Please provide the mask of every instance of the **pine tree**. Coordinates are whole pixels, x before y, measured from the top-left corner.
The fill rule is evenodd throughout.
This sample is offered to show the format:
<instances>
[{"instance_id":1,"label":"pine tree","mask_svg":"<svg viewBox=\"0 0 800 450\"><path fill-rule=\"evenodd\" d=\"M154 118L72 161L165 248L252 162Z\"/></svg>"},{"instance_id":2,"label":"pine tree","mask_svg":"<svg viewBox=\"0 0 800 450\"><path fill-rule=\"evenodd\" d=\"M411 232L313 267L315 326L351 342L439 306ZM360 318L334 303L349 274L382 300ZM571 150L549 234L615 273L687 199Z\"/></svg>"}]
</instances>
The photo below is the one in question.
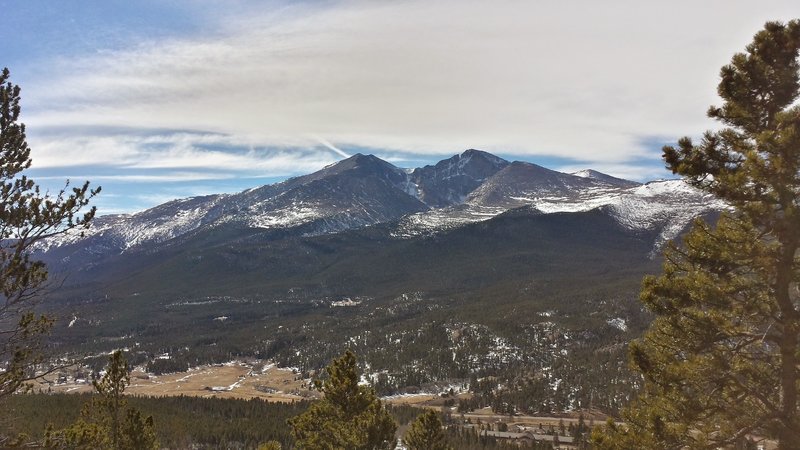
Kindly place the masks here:
<instances>
[{"instance_id":1,"label":"pine tree","mask_svg":"<svg viewBox=\"0 0 800 450\"><path fill-rule=\"evenodd\" d=\"M442 423L438 414L433 410L427 410L426 412L419 415L410 426L403 439L403 442L409 450L448 450L452 448L447 444L447 440L442 427Z\"/></svg>"},{"instance_id":2,"label":"pine tree","mask_svg":"<svg viewBox=\"0 0 800 450\"><path fill-rule=\"evenodd\" d=\"M574 427L572 432L573 440L574 444L577 445L578 449L582 450L587 448L587 442L586 435L587 427L585 421L584 415L582 412L579 414L578 423Z\"/></svg>"},{"instance_id":3,"label":"pine tree","mask_svg":"<svg viewBox=\"0 0 800 450\"><path fill-rule=\"evenodd\" d=\"M152 416L144 417L137 409L127 407L127 401L124 397L124 391L130 380L127 362L120 350L111 353L104 377L93 382L97 396L83 406L80 418L70 427L56 432L48 431L45 441L45 447L73 449L95 449L106 448L114 450L150 450L159 448L154 429Z\"/></svg>"},{"instance_id":4,"label":"pine tree","mask_svg":"<svg viewBox=\"0 0 800 450\"><path fill-rule=\"evenodd\" d=\"M95 416L99 418L99 422L109 431L110 439L112 448L120 448L121 434L121 416L127 403L123 396L125 388L130 382L130 378L127 366L127 362L120 350L112 353L104 376L98 381L93 381L94 388L99 397L90 402L84 409L84 416L90 417Z\"/></svg>"},{"instance_id":5,"label":"pine tree","mask_svg":"<svg viewBox=\"0 0 800 450\"><path fill-rule=\"evenodd\" d=\"M311 450L334 450L341 449L366 450L394 448L397 425L383 406L371 387L359 385L359 374L355 356L349 349L343 356L335 360L326 368L327 378L323 381L315 380L315 387L323 393L324 397L310 406L308 410L289 421L293 435L299 448Z\"/></svg>"},{"instance_id":6,"label":"pine tree","mask_svg":"<svg viewBox=\"0 0 800 450\"><path fill-rule=\"evenodd\" d=\"M140 411L129 407L126 411L125 421L121 425L119 436L118 449L141 450L154 450L159 448L158 441L155 433L153 416L144 417Z\"/></svg>"},{"instance_id":7,"label":"pine tree","mask_svg":"<svg viewBox=\"0 0 800 450\"><path fill-rule=\"evenodd\" d=\"M82 216L78 214L100 190L90 190L88 183L68 191L69 185L54 195L40 192L39 187L23 173L31 166L31 150L27 143L25 125L19 122L20 110L20 87L11 83L9 70L5 67L0 74L0 398L30 386L27 382L37 377L35 366L42 361L41 338L49 332L53 322L51 318L34 312L35 303L46 286L47 272L44 264L31 258L30 254L33 244L47 237L88 226L95 213L94 207Z\"/></svg>"},{"instance_id":8,"label":"pine tree","mask_svg":"<svg viewBox=\"0 0 800 450\"><path fill-rule=\"evenodd\" d=\"M663 149L666 166L695 186L725 200L732 208L712 226L698 219L682 246L673 245L666 251L663 275L645 278L641 299L656 318L647 332L630 347L632 364L644 375L645 389L624 415L626 427L611 425L592 436L597 449L649 448L656 449L700 448L724 448L746 445L749 434L766 435L778 439L780 450L800 449L800 410L798 406L800 310L798 249L800 245L800 107L795 103L800 93L798 54L800 47L800 20L783 24L770 21L743 53L734 55L731 64L722 68L718 92L725 103L709 109L708 115L727 126L718 132L707 132L697 146L687 137Z\"/></svg>"}]
</instances>

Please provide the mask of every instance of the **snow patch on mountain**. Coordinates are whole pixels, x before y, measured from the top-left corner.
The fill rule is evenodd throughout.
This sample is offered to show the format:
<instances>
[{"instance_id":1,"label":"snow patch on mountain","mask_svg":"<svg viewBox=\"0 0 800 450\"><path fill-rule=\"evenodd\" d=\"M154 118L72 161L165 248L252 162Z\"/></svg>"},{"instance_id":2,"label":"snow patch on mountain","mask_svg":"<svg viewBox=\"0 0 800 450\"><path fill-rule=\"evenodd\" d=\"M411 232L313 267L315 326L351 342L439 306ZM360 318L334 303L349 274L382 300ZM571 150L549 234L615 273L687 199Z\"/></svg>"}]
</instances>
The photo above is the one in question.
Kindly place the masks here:
<instances>
[{"instance_id":1,"label":"snow patch on mountain","mask_svg":"<svg viewBox=\"0 0 800 450\"><path fill-rule=\"evenodd\" d=\"M121 227L117 232L124 242L124 249L130 248L146 242L159 242L173 238L195 229L200 226L202 219L209 209L202 207L198 207L190 210L179 210L169 219L165 218L158 220L138 221L134 220L129 223L127 227Z\"/></svg>"},{"instance_id":2,"label":"snow patch on mountain","mask_svg":"<svg viewBox=\"0 0 800 450\"><path fill-rule=\"evenodd\" d=\"M662 230L656 241L654 251L660 249L669 241L677 237L689 224L694 218L706 213L723 210L729 208L726 204L711 195L695 188L682 180L667 180L653 182L631 189L628 195L622 196L609 204L613 215L622 225L632 229L653 229L658 226L662 226Z\"/></svg>"},{"instance_id":3,"label":"snow patch on mountain","mask_svg":"<svg viewBox=\"0 0 800 450\"><path fill-rule=\"evenodd\" d=\"M297 226L314 220L322 216L320 209L317 205L301 204L293 204L284 208L270 211L262 214L249 217L248 226L255 228L279 228Z\"/></svg>"},{"instance_id":4,"label":"snow patch on mountain","mask_svg":"<svg viewBox=\"0 0 800 450\"><path fill-rule=\"evenodd\" d=\"M467 206L460 205L455 207L441 208L408 215L401 219L396 227L390 234L393 238L410 238L418 236L434 234L469 224L490 219L506 211L506 209L499 207Z\"/></svg>"},{"instance_id":5,"label":"snow patch on mountain","mask_svg":"<svg viewBox=\"0 0 800 450\"><path fill-rule=\"evenodd\" d=\"M535 193L519 196L510 196L509 198L525 205L532 205L537 209L545 213L572 212L581 212L590 210L610 203L624 193L618 188L603 186L595 186L581 190L577 190L568 195L559 195L545 196Z\"/></svg>"},{"instance_id":6,"label":"snow patch on mountain","mask_svg":"<svg viewBox=\"0 0 800 450\"><path fill-rule=\"evenodd\" d=\"M572 175L581 177L586 178L593 178L594 171L589 169L585 169L583 170L571 173Z\"/></svg>"},{"instance_id":7,"label":"snow patch on mountain","mask_svg":"<svg viewBox=\"0 0 800 450\"><path fill-rule=\"evenodd\" d=\"M421 200L420 195L420 188L418 184L414 182L408 177L405 181L398 186L402 191L418 200Z\"/></svg>"},{"instance_id":8,"label":"snow patch on mountain","mask_svg":"<svg viewBox=\"0 0 800 450\"><path fill-rule=\"evenodd\" d=\"M665 180L627 188L604 185L593 186L580 190L570 191L569 195L546 195L559 190L546 189L536 192L523 192L508 197L510 206L485 206L471 203L457 207L437 209L408 216L399 223L393 236L399 238L408 238L416 236L434 234L468 224L490 219L514 207L528 206L547 214L569 212L582 212L600 208L607 208L611 215L623 226L632 230L651 230L659 227L663 228L654 245L654 252L679 235L694 218L702 214L726 208L724 203L680 180Z\"/></svg>"},{"instance_id":9,"label":"snow patch on mountain","mask_svg":"<svg viewBox=\"0 0 800 450\"><path fill-rule=\"evenodd\" d=\"M94 220L89 229L72 229L60 234L49 237L35 243L32 249L36 252L46 252L52 249L76 243L89 237L103 233L110 229L115 225L115 221L108 220L102 221L106 216ZM131 217L127 215L115 215L114 218Z\"/></svg>"},{"instance_id":10,"label":"snow patch on mountain","mask_svg":"<svg viewBox=\"0 0 800 450\"><path fill-rule=\"evenodd\" d=\"M51 249L77 243L89 238L102 238L107 243L101 248L113 248L120 253L144 243L159 243L182 235L198 228L203 224L212 208L227 196L221 195L201 197L194 197L172 201L144 211L130 215L112 215L99 217L93 221L88 229L74 229L36 243L35 250L45 252Z\"/></svg>"}]
</instances>

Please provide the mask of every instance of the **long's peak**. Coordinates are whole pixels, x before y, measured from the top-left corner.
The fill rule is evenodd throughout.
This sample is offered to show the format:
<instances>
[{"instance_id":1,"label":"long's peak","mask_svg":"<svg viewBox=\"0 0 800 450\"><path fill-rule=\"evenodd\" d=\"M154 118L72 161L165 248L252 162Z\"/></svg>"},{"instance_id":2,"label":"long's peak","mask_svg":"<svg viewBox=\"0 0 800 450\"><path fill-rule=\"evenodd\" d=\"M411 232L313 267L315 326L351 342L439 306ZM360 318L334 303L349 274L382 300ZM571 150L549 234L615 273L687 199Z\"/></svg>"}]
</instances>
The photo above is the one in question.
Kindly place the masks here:
<instances>
[{"instance_id":1,"label":"long's peak","mask_svg":"<svg viewBox=\"0 0 800 450\"><path fill-rule=\"evenodd\" d=\"M504 166L510 163L508 161L491 153L481 150L470 148L460 154L453 157L461 160L482 159L490 162L495 165L500 166Z\"/></svg>"},{"instance_id":2,"label":"long's peak","mask_svg":"<svg viewBox=\"0 0 800 450\"><path fill-rule=\"evenodd\" d=\"M462 155L479 154L491 154L485 151L473 148L471 148L466 150L462 153Z\"/></svg>"},{"instance_id":3,"label":"long's peak","mask_svg":"<svg viewBox=\"0 0 800 450\"><path fill-rule=\"evenodd\" d=\"M467 156L479 156L488 157L488 158L501 160L503 159L491 153L477 149L471 148L464 151L460 156L464 157Z\"/></svg>"}]
</instances>

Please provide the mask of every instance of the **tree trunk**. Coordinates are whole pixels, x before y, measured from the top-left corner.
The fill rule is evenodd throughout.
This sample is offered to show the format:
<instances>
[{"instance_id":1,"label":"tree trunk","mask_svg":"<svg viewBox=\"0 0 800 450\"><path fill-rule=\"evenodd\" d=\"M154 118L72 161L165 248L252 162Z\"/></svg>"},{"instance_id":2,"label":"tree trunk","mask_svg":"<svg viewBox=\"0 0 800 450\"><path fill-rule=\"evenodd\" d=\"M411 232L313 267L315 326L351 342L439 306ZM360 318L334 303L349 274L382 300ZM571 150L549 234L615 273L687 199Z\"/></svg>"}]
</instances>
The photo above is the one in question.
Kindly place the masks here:
<instances>
[{"instance_id":1,"label":"tree trunk","mask_svg":"<svg viewBox=\"0 0 800 450\"><path fill-rule=\"evenodd\" d=\"M779 441L779 450L800 450L800 434L797 430L798 421L797 406L797 350L798 332L795 324L787 325L784 330L781 346L781 388L783 396L783 409L784 423L780 430Z\"/></svg>"},{"instance_id":2,"label":"tree trunk","mask_svg":"<svg viewBox=\"0 0 800 450\"><path fill-rule=\"evenodd\" d=\"M775 284L776 301L780 309L783 323L780 346L781 358L781 383L783 423L779 432L779 450L800 450L800 421L798 415L798 391L797 387L798 377L797 363L798 337L800 333L800 320L789 290L793 287L793 266L797 245L793 242L784 246L777 270Z\"/></svg>"}]
</instances>

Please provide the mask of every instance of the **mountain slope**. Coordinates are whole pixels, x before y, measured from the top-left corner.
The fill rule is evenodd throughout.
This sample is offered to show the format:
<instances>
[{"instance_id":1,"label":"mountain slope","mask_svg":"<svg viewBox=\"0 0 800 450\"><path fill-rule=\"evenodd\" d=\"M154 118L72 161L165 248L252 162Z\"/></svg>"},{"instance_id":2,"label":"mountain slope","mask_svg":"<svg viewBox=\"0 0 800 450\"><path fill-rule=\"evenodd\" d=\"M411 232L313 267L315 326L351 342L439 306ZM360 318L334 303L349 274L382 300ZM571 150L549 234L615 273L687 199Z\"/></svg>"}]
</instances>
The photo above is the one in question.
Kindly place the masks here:
<instances>
[{"instance_id":1,"label":"mountain slope","mask_svg":"<svg viewBox=\"0 0 800 450\"><path fill-rule=\"evenodd\" d=\"M373 156L358 154L310 175L292 179L281 185L277 194L270 196L254 196L250 191L230 199L239 204L235 214L229 214L225 221L240 223L251 228L288 228L306 224L306 233L328 233L392 220L406 214L426 210L426 206L413 196L405 192L406 174L401 170Z\"/></svg>"},{"instance_id":2,"label":"mountain slope","mask_svg":"<svg viewBox=\"0 0 800 450\"><path fill-rule=\"evenodd\" d=\"M582 192L589 189L599 187L612 187L601 181L589 178L579 177L554 171L534 164L522 162L514 162L491 177L470 195L466 202L476 206L509 208L529 204L536 198L574 198Z\"/></svg>"},{"instance_id":3,"label":"mountain slope","mask_svg":"<svg viewBox=\"0 0 800 450\"><path fill-rule=\"evenodd\" d=\"M640 185L640 183L615 177L590 169L586 169L570 174L575 176L597 180L624 188L634 187Z\"/></svg>"},{"instance_id":4,"label":"mountain slope","mask_svg":"<svg viewBox=\"0 0 800 450\"><path fill-rule=\"evenodd\" d=\"M485 180L509 165L509 162L503 159L482 151L471 149L433 165L415 169L409 177L416 187L419 198L431 207L444 207L463 203L469 194L482 184Z\"/></svg>"},{"instance_id":5,"label":"mountain slope","mask_svg":"<svg viewBox=\"0 0 800 450\"><path fill-rule=\"evenodd\" d=\"M358 154L312 174L230 195L216 195L175 200L135 214L99 217L88 231L70 233L43 242L37 249L40 253L49 254L46 258L50 261L65 259L77 260L84 264L94 264L106 257L155 246L203 227L217 228L268 229L296 229L301 233L311 234L328 233L392 220L407 214L427 210L427 206L404 191L408 176L405 172L374 156Z\"/></svg>"},{"instance_id":6,"label":"mountain slope","mask_svg":"<svg viewBox=\"0 0 800 450\"><path fill-rule=\"evenodd\" d=\"M507 161L479 150L468 150L434 165L407 171L371 155L358 154L311 174L229 195L216 195L172 201L133 215L99 217L85 235L69 234L43 243L39 248L41 257L55 270L79 266L82 273L98 268L109 274L117 265L111 263L122 253L135 254L142 268L163 252L181 252L188 248L201 249L231 244L244 240L270 240L329 234L381 224L389 230L389 237L406 239L432 235L490 219L515 208L531 207L543 214L587 211L601 207L622 226L634 232L647 231L658 235L650 254L679 234L694 217L722 209L724 205L676 180L650 183L643 185L589 170L567 175L530 163ZM79 273L72 276L76 280L90 280Z\"/></svg>"}]
</instances>

